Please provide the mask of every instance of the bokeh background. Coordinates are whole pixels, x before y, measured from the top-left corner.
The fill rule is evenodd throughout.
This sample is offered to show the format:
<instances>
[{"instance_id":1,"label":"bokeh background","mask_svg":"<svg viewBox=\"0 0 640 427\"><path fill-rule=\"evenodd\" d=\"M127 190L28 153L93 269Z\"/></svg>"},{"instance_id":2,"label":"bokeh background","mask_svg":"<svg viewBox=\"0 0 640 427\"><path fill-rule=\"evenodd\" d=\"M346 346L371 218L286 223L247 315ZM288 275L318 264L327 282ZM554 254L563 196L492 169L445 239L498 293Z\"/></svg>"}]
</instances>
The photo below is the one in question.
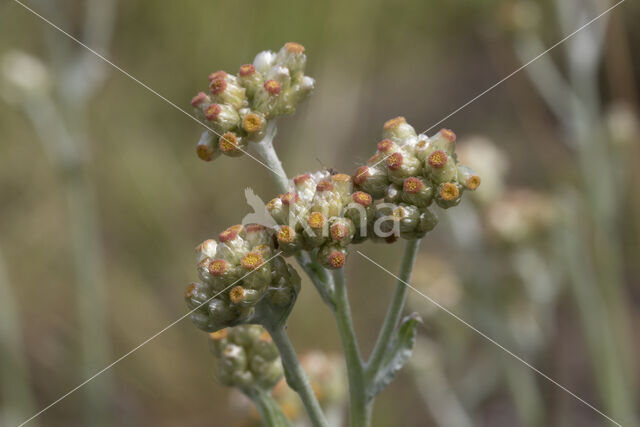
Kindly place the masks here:
<instances>
[{"instance_id":1,"label":"bokeh background","mask_svg":"<svg viewBox=\"0 0 640 427\"><path fill-rule=\"evenodd\" d=\"M205 87L207 74L218 69L233 71L263 49L277 50L287 40L304 43L308 57L307 74L317 79L317 90L292 117L281 120L276 145L289 175L329 167L351 173L374 152L383 121L401 114L420 131L448 126L457 133L462 158L483 174L483 185L458 208L441 213L441 224L423 243L412 284L625 426L639 426L638 371L640 312L640 162L638 112L640 65L640 3L630 0L442 123L441 119L609 7L613 1L589 0L273 1L24 0L26 4L184 109L193 94ZM250 213L242 191L248 186L266 200L277 192L265 169L248 157L204 163L195 156L199 125L11 0L4 0L0 12L0 425L13 427L184 314L183 288L196 277L192 248ZM413 361L376 402L375 426L602 426L610 422L421 297L411 297L408 308L424 316ZM28 424L34 426L241 426L245 417L229 402L229 391L213 381L205 336L185 319ZM356 329L365 354L371 349L394 285L393 278L353 253L347 265ZM291 338L300 352L316 349L329 353L340 352L333 318L307 280L289 323ZM393 271L397 268L403 242L388 246L366 244L358 248Z\"/></svg>"}]
</instances>

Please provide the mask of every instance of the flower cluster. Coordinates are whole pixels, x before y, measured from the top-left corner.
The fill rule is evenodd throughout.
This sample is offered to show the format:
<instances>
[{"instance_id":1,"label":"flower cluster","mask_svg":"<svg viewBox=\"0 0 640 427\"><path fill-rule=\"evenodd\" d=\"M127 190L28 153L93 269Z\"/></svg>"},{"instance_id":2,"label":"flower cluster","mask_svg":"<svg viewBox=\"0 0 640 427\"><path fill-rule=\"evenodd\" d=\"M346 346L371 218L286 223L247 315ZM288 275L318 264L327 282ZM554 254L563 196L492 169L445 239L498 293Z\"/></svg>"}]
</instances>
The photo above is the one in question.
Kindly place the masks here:
<instances>
[{"instance_id":1,"label":"flower cluster","mask_svg":"<svg viewBox=\"0 0 640 427\"><path fill-rule=\"evenodd\" d=\"M391 243L399 238L421 238L437 225L437 218L430 208L433 204L445 209L459 204L464 189L475 190L480 183L480 177L467 167L458 164L455 151L455 133L444 129L432 137L417 134L404 118L400 117L385 122L382 141L377 144L377 153L352 176L321 171L297 176L291 180L289 191L271 200L265 207L275 227L254 224L246 226L236 225L220 233L219 242L208 240L198 246L198 271L203 284L191 283L185 294L187 302L194 311L192 318L198 327L210 331L256 320L255 311L258 303L267 298L266 302L284 307L292 302L300 285L300 278L276 251L288 256L307 250L326 269L339 269L345 265L348 245L369 239Z\"/></svg>"},{"instance_id":2,"label":"flower cluster","mask_svg":"<svg viewBox=\"0 0 640 427\"><path fill-rule=\"evenodd\" d=\"M302 45L294 42L288 42L276 53L271 51L263 51L256 56L252 64L243 64L235 75L219 70L209 75L209 93L200 92L192 98L191 103L195 110L197 117L205 122L217 135L208 131L204 133L197 146L197 154L203 160L210 161L222 154L234 157L242 155L248 143L261 141L266 133L268 121L278 116L291 114L295 111L296 105L308 96L314 88L314 79L305 75L306 56Z\"/></svg>"},{"instance_id":3,"label":"flower cluster","mask_svg":"<svg viewBox=\"0 0 640 427\"><path fill-rule=\"evenodd\" d=\"M269 334L265 329L258 325L242 325L231 328L222 329L216 332L210 333L210 347L215 359L215 375L218 381L227 386L233 386L245 391L255 388L266 390L273 388L283 376L283 370L278 351Z\"/></svg>"},{"instance_id":4,"label":"flower cluster","mask_svg":"<svg viewBox=\"0 0 640 427\"><path fill-rule=\"evenodd\" d=\"M344 174L334 174L324 171L296 176L291 182L290 191L271 200L267 205L267 210L276 223L275 234L279 249L288 255L304 250L317 250L317 258L324 267L335 270L344 266L348 245L366 240L392 242L399 238L421 238L437 225L437 217L429 208L434 204L445 209L459 204L464 189L474 190L480 185L480 177L467 167L458 164L455 152L455 134L449 130L442 130L432 137L417 134L404 118L400 117L385 122L382 139L377 145L377 151L364 166L359 167L352 177Z\"/></svg>"},{"instance_id":5,"label":"flower cluster","mask_svg":"<svg viewBox=\"0 0 640 427\"><path fill-rule=\"evenodd\" d=\"M274 247L273 231L261 225L253 224L247 226L235 225L220 233L218 242L212 239L206 240L196 248L197 269L202 283L191 283L185 291L185 299L190 309L195 310L191 315L192 321L201 329L211 332L227 326L231 326L254 321L259 304L265 304L275 310L286 311L295 299L300 287L300 278L293 268L276 251Z\"/></svg>"}]
</instances>

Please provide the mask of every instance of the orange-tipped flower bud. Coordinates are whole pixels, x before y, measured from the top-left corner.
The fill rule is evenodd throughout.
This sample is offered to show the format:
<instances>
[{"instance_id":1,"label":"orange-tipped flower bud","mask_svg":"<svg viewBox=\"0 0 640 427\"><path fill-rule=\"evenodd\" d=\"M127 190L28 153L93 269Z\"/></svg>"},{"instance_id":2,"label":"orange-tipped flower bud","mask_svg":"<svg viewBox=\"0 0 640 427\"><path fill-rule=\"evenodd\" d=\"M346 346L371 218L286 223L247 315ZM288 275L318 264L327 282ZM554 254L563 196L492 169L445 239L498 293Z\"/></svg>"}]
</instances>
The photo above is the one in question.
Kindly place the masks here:
<instances>
[{"instance_id":1,"label":"orange-tipped flower bud","mask_svg":"<svg viewBox=\"0 0 640 427\"><path fill-rule=\"evenodd\" d=\"M252 75L256 73L256 69L254 65L252 64L245 64L241 66L240 67L238 72L239 76L246 77Z\"/></svg>"},{"instance_id":2,"label":"orange-tipped flower bud","mask_svg":"<svg viewBox=\"0 0 640 427\"><path fill-rule=\"evenodd\" d=\"M197 107L201 105L204 102L208 100L208 96L203 92L200 92L194 96L191 100L191 104L193 107Z\"/></svg>"},{"instance_id":3,"label":"orange-tipped flower bud","mask_svg":"<svg viewBox=\"0 0 640 427\"><path fill-rule=\"evenodd\" d=\"M248 252L241 260L241 266L247 270L254 270L260 267L264 264L264 260L262 256L259 252Z\"/></svg>"},{"instance_id":4,"label":"orange-tipped flower bud","mask_svg":"<svg viewBox=\"0 0 640 427\"><path fill-rule=\"evenodd\" d=\"M445 166L447 162L448 157L446 153L445 152L441 150L437 150L430 154L428 158L428 163L431 167L436 168L441 168Z\"/></svg>"},{"instance_id":5,"label":"orange-tipped flower bud","mask_svg":"<svg viewBox=\"0 0 640 427\"><path fill-rule=\"evenodd\" d=\"M276 80L269 80L264 83L264 88L269 94L274 96L280 94L280 93L282 89L280 82Z\"/></svg>"},{"instance_id":6,"label":"orange-tipped flower bud","mask_svg":"<svg viewBox=\"0 0 640 427\"><path fill-rule=\"evenodd\" d=\"M226 260L222 259L215 259L209 263L208 269L209 273L213 276L220 276L224 275L227 271L229 267L229 265Z\"/></svg>"}]
</instances>

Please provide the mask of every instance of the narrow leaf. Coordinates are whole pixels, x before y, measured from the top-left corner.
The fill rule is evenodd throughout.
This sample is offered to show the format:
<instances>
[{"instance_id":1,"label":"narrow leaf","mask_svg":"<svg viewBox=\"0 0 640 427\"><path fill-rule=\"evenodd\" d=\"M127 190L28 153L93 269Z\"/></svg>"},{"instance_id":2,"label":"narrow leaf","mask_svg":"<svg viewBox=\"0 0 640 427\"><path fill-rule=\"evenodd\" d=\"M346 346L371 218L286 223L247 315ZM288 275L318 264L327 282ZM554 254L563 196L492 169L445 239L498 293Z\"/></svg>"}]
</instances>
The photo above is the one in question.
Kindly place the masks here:
<instances>
[{"instance_id":1,"label":"narrow leaf","mask_svg":"<svg viewBox=\"0 0 640 427\"><path fill-rule=\"evenodd\" d=\"M396 333L390 342L381 368L374 376L368 391L368 398L372 399L394 380L397 374L407 362L410 358L415 342L417 325L423 321L417 313L413 313L403 319Z\"/></svg>"}]
</instances>

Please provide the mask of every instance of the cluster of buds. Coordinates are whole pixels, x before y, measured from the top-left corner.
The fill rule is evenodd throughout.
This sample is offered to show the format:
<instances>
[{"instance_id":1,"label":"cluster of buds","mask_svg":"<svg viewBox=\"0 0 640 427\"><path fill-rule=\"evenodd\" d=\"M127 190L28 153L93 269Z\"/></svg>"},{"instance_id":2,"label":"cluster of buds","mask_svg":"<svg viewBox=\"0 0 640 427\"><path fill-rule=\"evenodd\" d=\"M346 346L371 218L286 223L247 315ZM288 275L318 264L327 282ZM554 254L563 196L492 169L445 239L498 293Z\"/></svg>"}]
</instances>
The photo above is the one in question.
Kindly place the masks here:
<instances>
[{"instance_id":1,"label":"cluster of buds","mask_svg":"<svg viewBox=\"0 0 640 427\"><path fill-rule=\"evenodd\" d=\"M238 388L246 392L254 388L267 391L274 387L283 377L283 370L278 351L269 334L265 329L258 325L241 325L235 327L222 329L216 332L210 333L210 348L214 356L215 364L214 373L217 380L224 385Z\"/></svg>"},{"instance_id":2,"label":"cluster of buds","mask_svg":"<svg viewBox=\"0 0 640 427\"><path fill-rule=\"evenodd\" d=\"M220 233L218 242L212 239L207 240L196 247L197 268L201 282L190 284L185 291L185 300L192 311L191 319L201 329L212 332L224 327L247 323L255 323L258 309L261 304L269 307L271 311L287 313L295 299L300 287L300 279L297 273L279 254L274 247L273 231L261 225L253 224L245 226L237 225L233 226Z\"/></svg>"},{"instance_id":3,"label":"cluster of buds","mask_svg":"<svg viewBox=\"0 0 640 427\"><path fill-rule=\"evenodd\" d=\"M256 310L263 302L271 307L281 307L283 312L294 302L300 285L299 277L280 255L293 255L303 251L310 251L321 265L329 269L340 269L345 265L348 245L369 239L391 243L400 237L410 239L421 238L437 225L437 218L430 208L433 204L445 209L459 204L464 189L475 190L480 183L480 177L467 167L458 164L455 149L455 133L444 129L432 137L417 134L404 118L399 117L385 122L382 141L377 144L378 152L352 176L324 171L296 176L290 183L289 191L271 200L266 206L271 226L253 224L245 226L235 225L220 233L218 242L209 239L197 247L198 272L202 283L191 283L185 293L186 302L193 311L192 320L202 329L210 332L228 326L259 321Z\"/></svg>"},{"instance_id":4,"label":"cluster of buds","mask_svg":"<svg viewBox=\"0 0 640 427\"><path fill-rule=\"evenodd\" d=\"M191 103L195 110L197 117L217 133L205 132L197 145L197 154L202 160L209 161L222 154L233 157L242 155L248 143L261 141L266 134L268 121L280 115L292 114L298 104L312 92L315 83L313 78L304 75L306 60L303 46L294 42L288 42L278 52L264 51L257 55L252 64L243 64L235 75L220 70L209 75L209 93L200 92L192 98Z\"/></svg>"},{"instance_id":5,"label":"cluster of buds","mask_svg":"<svg viewBox=\"0 0 640 427\"><path fill-rule=\"evenodd\" d=\"M429 208L434 204L445 209L459 204L464 189L474 190L480 185L480 177L469 168L458 164L455 149L455 134L448 130L442 130L432 137L417 134L404 118L400 117L385 122L382 141L378 142L376 154L352 176L324 171L296 176L290 183L290 191L271 200L265 208L276 223L275 234L279 249L287 256L302 250L316 251L319 262L326 268L335 269L344 267L348 245L366 240L393 242L399 237L410 239L422 237L437 225L437 217Z\"/></svg>"}]
</instances>

